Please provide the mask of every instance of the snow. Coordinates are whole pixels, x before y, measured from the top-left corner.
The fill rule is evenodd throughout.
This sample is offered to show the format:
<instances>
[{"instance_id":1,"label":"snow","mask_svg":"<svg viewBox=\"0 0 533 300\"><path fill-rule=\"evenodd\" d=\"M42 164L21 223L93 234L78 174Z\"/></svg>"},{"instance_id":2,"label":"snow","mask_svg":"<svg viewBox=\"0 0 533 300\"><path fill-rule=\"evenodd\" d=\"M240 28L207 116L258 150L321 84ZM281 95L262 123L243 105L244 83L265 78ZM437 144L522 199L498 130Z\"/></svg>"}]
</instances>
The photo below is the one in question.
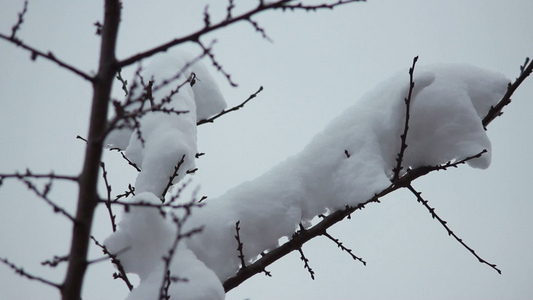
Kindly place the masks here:
<instances>
[{"instance_id":1,"label":"snow","mask_svg":"<svg viewBox=\"0 0 533 300\"><path fill-rule=\"evenodd\" d=\"M190 282L171 285L173 299L220 299L224 298L221 282L237 272L240 264L238 256L235 223L240 220L240 236L246 261L253 261L264 251L276 248L281 237L291 237L300 224L307 226L316 215L363 202L390 185L390 180L399 150L405 115L405 99L409 90L408 72L404 71L379 85L328 125L323 132L317 134L302 152L279 164L260 177L237 186L218 198L208 200L204 207L193 210L192 216L185 224L186 230L202 226L202 232L180 242L171 270L172 274L189 278ZM509 80L502 75L470 66L456 65L437 65L415 68L415 86L411 103L410 122L403 168L440 164L465 158L487 149L487 154L468 162L474 168L487 168L490 164L491 145L480 120L505 92ZM136 135L132 134L126 154L144 166L137 179L136 188L145 192L136 196L132 201L150 201L157 204L161 184L182 154L189 155L195 151L196 132L193 121L198 119L194 114L194 103L207 111L208 104L190 101L198 95L212 95L214 82L205 81L209 87L177 96L191 113L186 115L144 118L142 126L146 141L144 148L134 141ZM142 283L130 294L129 299L148 299L156 297L162 280L162 256L166 254L175 234L175 225L168 219L162 217L156 209L133 208L123 218L119 225L119 230L106 240L106 245L113 252L128 249L118 255L127 271L139 274ZM194 162L185 165L189 169Z\"/></svg>"},{"instance_id":2,"label":"snow","mask_svg":"<svg viewBox=\"0 0 533 300\"><path fill-rule=\"evenodd\" d=\"M198 120L207 118L225 109L227 105L218 87L206 68L201 62L197 62L188 68L188 62L194 61L195 57L183 52L174 50L164 55L159 55L152 59L148 66L142 73L145 82L152 80L156 86L182 72L181 81L174 81L159 89L154 89L153 95L155 104L172 94L171 101L162 106L166 109L187 112L179 115L160 112L147 114L141 117L139 121L140 126L136 129L126 128L112 131L106 141L107 146L125 150L126 156L142 170L138 176L135 184L136 192L151 192L161 197L170 177L184 154L184 162L180 167L180 171L174 179L173 183L180 181L185 175L187 170L195 169L195 157L197 153L196 132L196 124ZM172 93L184 79L190 78L191 73L195 73L195 82L192 86L187 84L181 86L178 93ZM138 105L131 109L137 109Z\"/></svg>"}]
</instances>

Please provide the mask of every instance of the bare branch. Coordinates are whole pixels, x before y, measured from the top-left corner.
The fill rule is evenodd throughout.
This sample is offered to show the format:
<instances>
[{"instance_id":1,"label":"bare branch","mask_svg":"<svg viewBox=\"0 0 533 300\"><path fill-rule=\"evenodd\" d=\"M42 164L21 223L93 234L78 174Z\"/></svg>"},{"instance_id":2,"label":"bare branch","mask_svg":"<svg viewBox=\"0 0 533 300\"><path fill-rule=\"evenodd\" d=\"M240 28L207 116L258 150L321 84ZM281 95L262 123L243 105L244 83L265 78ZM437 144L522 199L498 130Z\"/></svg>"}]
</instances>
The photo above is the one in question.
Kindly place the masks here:
<instances>
[{"instance_id":1,"label":"bare branch","mask_svg":"<svg viewBox=\"0 0 533 300\"><path fill-rule=\"evenodd\" d=\"M18 14L18 20L16 24L12 27L12 35L11 33L10 39L15 40L17 31L19 30L21 26L24 21L24 17L27 12L28 4L28 0L25 0L24 3L23 10L19 13Z\"/></svg>"},{"instance_id":2,"label":"bare branch","mask_svg":"<svg viewBox=\"0 0 533 300\"><path fill-rule=\"evenodd\" d=\"M329 234L327 232L323 234L325 236L335 243L336 243L339 248L341 248L341 250L346 251L354 260L358 260L366 266L366 262L364 260L353 254L352 250L344 246L342 242L339 241L339 239L334 238Z\"/></svg>"},{"instance_id":3,"label":"bare branch","mask_svg":"<svg viewBox=\"0 0 533 300\"><path fill-rule=\"evenodd\" d=\"M503 114L502 109L506 106L511 103L511 97L516 90L522 83L533 71L533 60L526 58L524 65L520 66L520 74L513 83L509 83L507 91L500 101L493 107L489 111L485 117L483 118L482 123L485 128L497 117Z\"/></svg>"},{"instance_id":4,"label":"bare branch","mask_svg":"<svg viewBox=\"0 0 533 300\"><path fill-rule=\"evenodd\" d=\"M407 188L417 197L417 201L426 207L426 208L434 219L437 219L439 222L445 229L450 236L452 236L478 259L480 263L483 263L489 266L495 270L500 274L502 273L500 269L497 268L496 264L492 264L483 259L448 227L447 222L442 219L435 211L435 209L429 206L428 201L423 199L420 192L415 190L411 184Z\"/></svg>"},{"instance_id":5,"label":"bare branch","mask_svg":"<svg viewBox=\"0 0 533 300\"><path fill-rule=\"evenodd\" d=\"M241 269L246 267L245 257L243 251L243 244L240 238L240 230L239 223L240 225L240 220L236 222L236 227L235 225L236 233L235 238L237 241L238 245L237 250L239 253L239 255L238 256L241 262Z\"/></svg>"},{"instance_id":6,"label":"bare branch","mask_svg":"<svg viewBox=\"0 0 533 300\"><path fill-rule=\"evenodd\" d=\"M31 54L31 59L34 60L38 58L38 57L42 57L50 61L55 63L61 67L65 69L70 71L75 74L92 83L95 81L95 78L91 76L70 64L67 63L55 57L53 53L49 51L46 53L35 48L25 43L21 40L15 37L11 37L4 34L0 33L0 39L3 39L9 42L30 52Z\"/></svg>"},{"instance_id":7,"label":"bare branch","mask_svg":"<svg viewBox=\"0 0 533 300\"><path fill-rule=\"evenodd\" d=\"M257 91L249 96L245 101L238 105L226 110L224 110L216 115L210 118L198 121L196 125L201 125L207 123L212 123L217 119L222 116L230 112L239 110L241 108L251 100L255 98L262 90L263 92L263 87L261 86Z\"/></svg>"},{"instance_id":8,"label":"bare branch","mask_svg":"<svg viewBox=\"0 0 533 300\"><path fill-rule=\"evenodd\" d=\"M304 253L302 249L303 248L299 248L298 250L300 254L300 258L304 263L304 268L308 271L310 275L312 280L314 280L315 279L314 274L315 274L311 267L310 268L309 261L304 254Z\"/></svg>"},{"instance_id":9,"label":"bare branch","mask_svg":"<svg viewBox=\"0 0 533 300\"><path fill-rule=\"evenodd\" d=\"M129 250L130 249L125 249L117 253L111 254L105 246L105 245L100 244L94 237L95 236L91 236L91 238L96 245L101 248L104 254L111 258L111 262L115 265L119 273L114 273L113 276L114 279L122 279L125 283L130 291L133 289L133 286L129 280L125 271L125 270L117 256L122 252Z\"/></svg>"},{"instance_id":10,"label":"bare branch","mask_svg":"<svg viewBox=\"0 0 533 300\"><path fill-rule=\"evenodd\" d=\"M172 185L174 180L179 174L178 172L185 160L185 154L184 154L174 168L174 170L171 176L169 176L169 179L162 193L161 198L162 202L164 202L165 196L169 189Z\"/></svg>"},{"instance_id":11,"label":"bare branch","mask_svg":"<svg viewBox=\"0 0 533 300\"><path fill-rule=\"evenodd\" d=\"M207 47L199 40L195 42L202 48L204 54L207 55L210 59L213 65L216 69L218 71L224 75L230 85L235 87L238 85L231 79L231 75L227 72L225 70L222 66L216 59L212 51L212 47L216 42L216 40L213 40Z\"/></svg>"},{"instance_id":12,"label":"bare branch","mask_svg":"<svg viewBox=\"0 0 533 300\"><path fill-rule=\"evenodd\" d=\"M107 209L110 219L112 227L113 232L115 232L117 227L116 222L116 215L114 215L112 210L111 193L112 189L111 186L108 181L107 176L107 171L106 171L104 162L101 162L100 165L102 170L102 174L106 188L107 194L107 198L105 202L105 205Z\"/></svg>"},{"instance_id":13,"label":"bare branch","mask_svg":"<svg viewBox=\"0 0 533 300\"><path fill-rule=\"evenodd\" d=\"M44 201L52 207L55 213L59 213L71 220L74 223L76 223L76 219L64 209L53 202L48 196L52 186L53 181L54 177L45 176L41 177L37 176L37 177L31 175L31 174L28 169L27 173L30 176L20 175L16 178L20 181L25 184L27 188ZM49 182L45 185L42 191L37 188L28 178L49 178ZM2 181L2 177L0 177L0 184Z\"/></svg>"},{"instance_id":14,"label":"bare branch","mask_svg":"<svg viewBox=\"0 0 533 300\"><path fill-rule=\"evenodd\" d=\"M300 3L293 5L289 5L294 0L281 0L268 3L260 0L258 6L248 11L236 16L232 15L230 19L225 19L219 22L213 24L210 20L207 10L207 6L204 12L204 27L201 29L182 37L174 39L168 42L140 53L134 55L122 60L117 63L117 67L121 68L135 63L158 53L166 51L172 47L187 42L192 42L197 43L202 36L206 34L227 26L243 21L249 21L251 17L265 11L277 9L287 10L285 9L295 10L300 9L307 10L330 9L345 4L362 1L364 0L341 0L333 3L317 5L312 5L306 6Z\"/></svg>"},{"instance_id":15,"label":"bare branch","mask_svg":"<svg viewBox=\"0 0 533 300\"><path fill-rule=\"evenodd\" d=\"M324 3L316 5L304 5L304 4L300 2L296 4L292 5L285 5L281 7L278 7L278 9L282 9L283 11L288 10L294 11L295 10L313 11L314 12L318 10L325 9L332 9L338 6L350 3L357 2L366 2L366 0L340 0L334 3Z\"/></svg>"},{"instance_id":16,"label":"bare branch","mask_svg":"<svg viewBox=\"0 0 533 300\"><path fill-rule=\"evenodd\" d=\"M402 164L405 151L407 147L407 142L406 144L408 129L409 131L410 107L413 90L415 85L414 78L414 70L416 63L418 59L417 55L413 60L412 66L409 70L410 84L407 98L404 99L406 110L405 117L404 130L401 136L401 145L400 150L396 159L397 163L396 167L393 170L394 174L391 181L394 181L399 178L401 170L403 169Z\"/></svg>"},{"instance_id":17,"label":"bare branch","mask_svg":"<svg viewBox=\"0 0 533 300\"><path fill-rule=\"evenodd\" d=\"M64 175L58 175L52 172L47 174L37 174L33 173L28 169L26 169L25 173L20 173L18 172L10 174L0 174L0 181L4 179L12 178L21 179L26 179L30 178L35 179L40 179L59 180L72 181L76 182L78 181L78 177L74 176Z\"/></svg>"},{"instance_id":18,"label":"bare branch","mask_svg":"<svg viewBox=\"0 0 533 300\"><path fill-rule=\"evenodd\" d=\"M22 267L18 267L13 263L8 260L8 259L0 257L0 262L1 262L9 267L15 272L21 276L31 280L37 281L56 288L60 290L62 289L61 285L58 284L47 280L43 278L33 275L25 271Z\"/></svg>"},{"instance_id":19,"label":"bare branch","mask_svg":"<svg viewBox=\"0 0 533 300\"><path fill-rule=\"evenodd\" d=\"M61 263L63 262L67 262L69 257L70 256L67 255L63 256L54 256L52 260L46 260L42 262L41 261L41 265L46 266L55 267Z\"/></svg>"}]
</instances>

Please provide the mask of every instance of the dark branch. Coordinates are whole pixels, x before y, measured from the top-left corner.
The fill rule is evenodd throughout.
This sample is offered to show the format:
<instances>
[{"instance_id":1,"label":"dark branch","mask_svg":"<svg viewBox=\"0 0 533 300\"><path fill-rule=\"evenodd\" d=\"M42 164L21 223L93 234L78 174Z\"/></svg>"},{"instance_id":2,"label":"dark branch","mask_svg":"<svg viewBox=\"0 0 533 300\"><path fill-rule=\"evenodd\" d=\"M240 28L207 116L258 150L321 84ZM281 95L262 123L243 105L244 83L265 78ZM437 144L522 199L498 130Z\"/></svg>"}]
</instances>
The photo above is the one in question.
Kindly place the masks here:
<instances>
[{"instance_id":1,"label":"dark branch","mask_svg":"<svg viewBox=\"0 0 533 300\"><path fill-rule=\"evenodd\" d=\"M405 151L407 147L407 135L409 128L410 110L410 106L412 99L412 95L415 84L414 79L414 70L416 63L418 59L417 55L413 60L412 66L409 70L410 83L407 98L404 99L406 110L405 117L404 130L401 136L401 145L400 150L396 159L397 164L395 168L393 168L394 175L391 181L394 181L399 178L401 170L403 169L402 164L404 156Z\"/></svg>"},{"instance_id":2,"label":"dark branch","mask_svg":"<svg viewBox=\"0 0 533 300\"><path fill-rule=\"evenodd\" d=\"M314 272L312 269L309 264L309 261L304 254L304 253L302 249L303 248L299 248L298 250L300 254L300 258L304 263L304 268L308 271L310 275L312 280L316 279L315 278L314 276Z\"/></svg>"},{"instance_id":3,"label":"dark branch","mask_svg":"<svg viewBox=\"0 0 533 300\"><path fill-rule=\"evenodd\" d=\"M241 262L241 269L246 267L245 257L243 251L243 244L240 238L240 226L239 228L240 221L237 221L235 226L236 232L235 238L237 241L238 245L237 250L239 253L239 255L238 256Z\"/></svg>"},{"instance_id":4,"label":"dark branch","mask_svg":"<svg viewBox=\"0 0 533 300\"><path fill-rule=\"evenodd\" d=\"M18 20L16 24L12 27L12 33L10 39L15 40L17 31L19 30L21 26L24 21L24 17L27 12L28 2L29 1L25 0L24 4L23 9L19 14L18 12Z\"/></svg>"},{"instance_id":5,"label":"dark branch","mask_svg":"<svg viewBox=\"0 0 533 300\"><path fill-rule=\"evenodd\" d=\"M116 221L116 217L113 213L112 208L111 193L112 189L111 186L108 181L107 176L107 171L106 171L104 162L100 162L102 163L100 165L102 170L102 174L106 188L107 196L105 203L110 219L113 232L115 232L117 228Z\"/></svg>"},{"instance_id":6,"label":"dark branch","mask_svg":"<svg viewBox=\"0 0 533 300\"><path fill-rule=\"evenodd\" d=\"M118 253L113 254L109 252L105 245L100 244L94 237L95 236L91 236L91 238L96 245L101 248L104 254L110 258L112 263L114 264L119 272L120 273L114 273L113 276L114 279L122 279L125 283L130 291L133 289L133 286L129 280L125 271L125 270L117 256L122 252L129 250L128 248L123 250Z\"/></svg>"},{"instance_id":7,"label":"dark branch","mask_svg":"<svg viewBox=\"0 0 533 300\"><path fill-rule=\"evenodd\" d=\"M49 260L46 260L42 262L41 263L42 266L56 267L58 265L63 262L67 262L69 258L69 255L64 255L66 256L54 256L53 259Z\"/></svg>"},{"instance_id":8,"label":"dark branch","mask_svg":"<svg viewBox=\"0 0 533 300\"><path fill-rule=\"evenodd\" d=\"M208 119L201 120L197 122L197 125L201 125L207 123L212 123L217 119L222 116L230 112L239 110L241 108L251 100L255 98L262 90L263 92L263 87L261 86L257 91L249 96L245 101L238 105L226 110L224 110L216 115Z\"/></svg>"},{"instance_id":9,"label":"dark branch","mask_svg":"<svg viewBox=\"0 0 533 300\"><path fill-rule=\"evenodd\" d=\"M60 290L62 289L61 285L58 284L37 276L32 275L24 270L22 267L18 267L7 259L5 258L0 258L0 262L1 262L11 268L13 271L21 276L31 280L37 281L56 288Z\"/></svg>"},{"instance_id":10,"label":"dark branch","mask_svg":"<svg viewBox=\"0 0 533 300\"><path fill-rule=\"evenodd\" d=\"M260 1L258 6L248 11L236 16L232 15L230 19L225 19L214 24L210 20L207 8L204 11L204 27L201 29L182 37L174 39L168 42L153 48L137 54L122 60L117 63L117 67L120 68L130 65L158 53L166 51L172 47L187 42L192 42L197 43L202 36L219 29L242 21L249 21L251 17L265 11L277 9L289 10L302 9L307 10L332 9L337 6L354 2L359 2L362 0L341 0L333 3L316 5L310 5L306 6L301 4L290 5L289 3L294 2L293 0L280 0L267 3Z\"/></svg>"},{"instance_id":11,"label":"dark branch","mask_svg":"<svg viewBox=\"0 0 533 300\"><path fill-rule=\"evenodd\" d=\"M520 74L513 83L508 85L507 91L500 101L495 106L491 108L485 117L483 118L482 123L485 128L497 117L503 114L502 110L506 106L511 102L511 97L516 90L528 76L532 73L533 69L533 61L526 57L525 63L520 68Z\"/></svg>"},{"instance_id":12,"label":"dark branch","mask_svg":"<svg viewBox=\"0 0 533 300\"><path fill-rule=\"evenodd\" d=\"M354 260L358 260L366 266L366 262L362 259L354 254L353 254L352 250L344 246L342 242L339 241L339 239L334 238L329 234L327 232L323 234L325 236L335 243L336 243L339 248L341 248L341 250L346 251Z\"/></svg>"},{"instance_id":13,"label":"dark branch","mask_svg":"<svg viewBox=\"0 0 533 300\"><path fill-rule=\"evenodd\" d=\"M496 264L492 264L483 259L448 227L447 222L442 219L435 211L435 209L429 206L428 201L423 199L420 192L416 191L410 184L407 188L417 197L417 201L423 205L429 212L433 218L438 220L439 222L445 229L450 236L452 236L478 259L480 263L483 263L491 267L495 270L500 274L502 273L500 269L497 268Z\"/></svg>"},{"instance_id":14,"label":"dark branch","mask_svg":"<svg viewBox=\"0 0 533 300\"><path fill-rule=\"evenodd\" d=\"M0 33L0 39L3 39L18 46L31 53L31 59L34 60L38 57L42 57L46 59L55 63L61 67L70 71L88 81L92 83L95 81L95 78L82 71L75 67L55 57L53 53L49 51L46 53L26 44L21 40L17 38L12 38L9 36Z\"/></svg>"},{"instance_id":15,"label":"dark branch","mask_svg":"<svg viewBox=\"0 0 533 300\"><path fill-rule=\"evenodd\" d=\"M178 171L179 171L185 160L185 153L181 158L180 160L174 168L174 170L171 176L169 176L169 180L168 180L167 184L164 189L161 196L162 202L164 202L164 200L165 196L169 189L173 184L174 179L179 175Z\"/></svg>"}]
</instances>

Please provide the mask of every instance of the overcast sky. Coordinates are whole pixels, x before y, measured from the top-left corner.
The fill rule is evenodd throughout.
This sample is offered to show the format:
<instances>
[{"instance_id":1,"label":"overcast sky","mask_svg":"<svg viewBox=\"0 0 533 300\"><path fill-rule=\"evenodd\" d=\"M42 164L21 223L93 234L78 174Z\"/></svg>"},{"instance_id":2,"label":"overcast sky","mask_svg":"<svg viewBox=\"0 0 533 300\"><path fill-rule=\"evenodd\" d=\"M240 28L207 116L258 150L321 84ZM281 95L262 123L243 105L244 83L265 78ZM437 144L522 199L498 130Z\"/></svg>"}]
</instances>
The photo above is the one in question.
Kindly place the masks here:
<instances>
[{"instance_id":1,"label":"overcast sky","mask_svg":"<svg viewBox=\"0 0 533 300\"><path fill-rule=\"evenodd\" d=\"M241 182L253 179L287 157L296 153L329 121L381 81L410 65L414 56L420 56L419 64L444 63L466 63L501 72L513 80L526 56L533 56L533 2L528 0L374 1L370 0L316 13L265 13L255 18L274 42L263 39L249 24L243 23L207 36L205 40L217 39L214 53L239 87L231 88L222 75L216 77L230 106L238 104L263 85L265 90L242 110L199 128L199 151L207 153L198 163L199 170L192 183L200 186L202 194L215 197ZM331 229L330 233L368 262L366 267L354 261L328 240L319 238L305 245L304 250L317 279L312 281L297 253L291 254L271 266L272 279L259 274L227 295L227 299L525 299L533 296L533 222L530 214L533 208L530 194L533 144L530 121L533 110L533 79L529 78L517 92L504 115L488 126L493 145L493 164L484 172L466 167L430 175L414 183L449 226L485 259L498 265L503 275L480 263L445 231L409 193L400 191L361 211ZM42 59L32 62L29 54L0 40L0 173L30 168L34 171L76 174L80 171L85 146L75 135L86 136L92 87L79 78ZM64 269L50 270L40 266L40 261L69 252L70 224L17 182L5 182L0 191L0 257L7 257L28 271L61 282ZM102 19L102 5L99 1L31 0L19 38L88 72L96 71L99 42L93 23ZM214 19L225 14L225 1L125 1L117 55L123 58L201 27L205 3L209 2ZM84 289L84 299L121 299L128 293L124 284L110 279L113 269L108 262L90 266ZM7 299L52 299L60 297L54 289L17 277L6 266L0 266L0 294ZM120 191L136 176L114 152L106 160L115 193ZM9 34L24 1L11 0L0 3L0 32ZM55 184L51 197L70 210L75 209L76 185ZM111 229L104 210L99 210L93 235L103 241ZM99 249L92 249L91 258L101 257ZM113 96L120 97L122 92L117 84ZM199 50L193 46L186 46L192 52Z\"/></svg>"}]
</instances>

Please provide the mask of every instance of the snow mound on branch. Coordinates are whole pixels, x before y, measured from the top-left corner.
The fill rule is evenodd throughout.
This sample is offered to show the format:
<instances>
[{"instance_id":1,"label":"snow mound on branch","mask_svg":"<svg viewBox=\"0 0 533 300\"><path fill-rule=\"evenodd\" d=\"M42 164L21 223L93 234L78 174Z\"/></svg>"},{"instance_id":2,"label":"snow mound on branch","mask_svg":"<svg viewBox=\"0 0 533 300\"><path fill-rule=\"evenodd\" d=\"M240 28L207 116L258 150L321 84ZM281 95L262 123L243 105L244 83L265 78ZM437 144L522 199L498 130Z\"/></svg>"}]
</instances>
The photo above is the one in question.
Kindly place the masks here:
<instances>
[{"instance_id":1,"label":"snow mound on branch","mask_svg":"<svg viewBox=\"0 0 533 300\"><path fill-rule=\"evenodd\" d=\"M284 237L290 238L301 223L305 224L319 214L329 212L362 203L389 186L401 143L400 136L403 132L405 116L405 100L409 90L408 72L404 71L384 82L334 120L320 133L315 136L302 152L286 160L255 180L243 183L220 197L207 202L207 206L195 213L188 226L205 226L203 233L188 240L188 246L223 281L238 270L240 262L236 252L235 223L240 220L240 236L244 246L244 255L249 260L254 260L263 251L277 247L279 238ZM412 98L411 120L403 166L403 170L426 165L436 165L472 156L487 150L481 157L468 162L472 167L485 168L490 164L491 145L480 120L503 95L509 81L502 75L469 66L453 65L439 65L415 69L415 86Z\"/></svg>"},{"instance_id":2,"label":"snow mound on branch","mask_svg":"<svg viewBox=\"0 0 533 300\"><path fill-rule=\"evenodd\" d=\"M195 157L197 153L196 132L196 124L198 120L205 119L225 109L226 104L217 85L205 66L200 62L189 64L195 60L193 56L173 50L169 53L154 57L142 74L145 81L153 80L155 87L183 71L181 78L190 78L191 74L195 73L195 82L192 86L188 83L181 86L178 93L172 93L183 80L176 80L153 92L154 103L160 103L162 99L172 95L171 100L162 107L166 109L186 112L181 114L159 112L155 113L149 113L141 117L139 121L140 127L134 130L126 128L113 131L105 141L108 146L125 150L126 157L142 169L137 178L135 186L138 193L147 191L161 196L176 167L184 155L184 161L180 168L181 172L174 179L174 184L183 178L186 170L195 169Z\"/></svg>"},{"instance_id":3,"label":"snow mound on branch","mask_svg":"<svg viewBox=\"0 0 533 300\"><path fill-rule=\"evenodd\" d=\"M235 187L217 199L209 200L203 208L194 210L192 216L185 224L185 230L202 227L203 231L180 244L177 263L185 260L201 274L216 274L220 282L207 279L192 283L194 276L190 276L191 291L179 294L179 300L202 290L219 291L221 282L236 274L240 264L235 237L236 233L236 222L240 221L240 239L243 243L243 253L248 262L255 260L262 252L277 248L280 237L291 237L300 224L307 226L315 216L364 202L390 185L401 143L400 136L404 131L405 101L409 91L409 78L406 70L384 82L334 120L305 147L301 153L289 158L258 178ZM437 165L475 155L486 149L485 155L467 162L474 168L487 168L490 163L491 145L480 120L503 95L509 81L502 75L470 66L450 65L438 65L415 69L415 85L411 102L410 121L405 156L402 164L403 170L426 165ZM134 293L148 297L143 291L156 291L161 282L153 278L161 277L161 256L166 252L173 237L171 225L154 210L138 208L125 215L117 231L105 243L113 252L129 247L128 251L118 254L126 270L140 274L141 283L130 296L134 299ZM145 147L144 160L154 151L154 157L173 150L165 148L178 146L161 143L151 148ZM195 139L196 130L180 128L186 139ZM139 197L155 202L157 197L146 193ZM159 122L155 118L151 126L157 127ZM175 269L176 275L188 277Z\"/></svg>"}]
</instances>

